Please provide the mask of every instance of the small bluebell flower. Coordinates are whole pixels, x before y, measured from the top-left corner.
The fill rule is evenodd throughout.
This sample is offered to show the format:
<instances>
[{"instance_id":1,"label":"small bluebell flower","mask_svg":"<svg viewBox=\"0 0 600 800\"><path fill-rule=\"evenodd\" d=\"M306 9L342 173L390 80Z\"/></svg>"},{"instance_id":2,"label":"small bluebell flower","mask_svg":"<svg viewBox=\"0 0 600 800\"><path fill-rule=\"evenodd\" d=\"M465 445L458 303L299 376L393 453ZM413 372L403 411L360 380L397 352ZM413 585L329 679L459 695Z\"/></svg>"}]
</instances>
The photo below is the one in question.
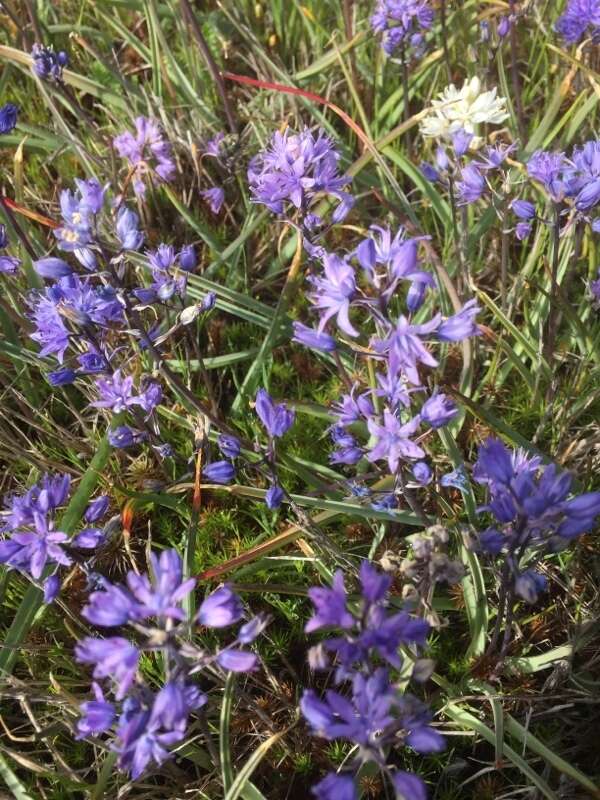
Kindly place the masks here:
<instances>
[{"instance_id":1,"label":"small bluebell flower","mask_svg":"<svg viewBox=\"0 0 600 800\"><path fill-rule=\"evenodd\" d=\"M12 103L7 103L0 107L0 134L8 134L15 128L19 111L18 107Z\"/></svg>"}]
</instances>

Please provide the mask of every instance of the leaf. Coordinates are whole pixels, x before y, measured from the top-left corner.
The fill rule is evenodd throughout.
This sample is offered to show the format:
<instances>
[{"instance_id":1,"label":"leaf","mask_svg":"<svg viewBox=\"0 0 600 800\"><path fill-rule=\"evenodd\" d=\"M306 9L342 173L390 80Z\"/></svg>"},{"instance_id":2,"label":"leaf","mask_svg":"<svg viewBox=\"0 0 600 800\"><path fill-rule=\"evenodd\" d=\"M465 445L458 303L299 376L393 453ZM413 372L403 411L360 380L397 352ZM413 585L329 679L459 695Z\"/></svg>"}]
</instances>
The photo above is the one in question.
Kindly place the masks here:
<instances>
[{"instance_id":1,"label":"leaf","mask_svg":"<svg viewBox=\"0 0 600 800\"><path fill-rule=\"evenodd\" d=\"M227 677L221 707L219 733L219 748L223 789L226 794L229 791L234 781L234 776L231 759L231 754L229 730L231 710L232 706L236 675L231 671Z\"/></svg>"},{"instance_id":2,"label":"leaf","mask_svg":"<svg viewBox=\"0 0 600 800\"><path fill-rule=\"evenodd\" d=\"M249 778L267 753L293 726L289 726L288 728L273 735L259 745L238 773L229 790L225 795L224 800L237 800L237 798L244 794L244 790L248 786ZM255 797L259 797L261 793L258 793Z\"/></svg>"},{"instance_id":3,"label":"leaf","mask_svg":"<svg viewBox=\"0 0 600 800\"><path fill-rule=\"evenodd\" d=\"M10 767L3 755L0 754L0 774L7 788L8 788L15 800L34 800L28 792L26 788Z\"/></svg>"}]
</instances>

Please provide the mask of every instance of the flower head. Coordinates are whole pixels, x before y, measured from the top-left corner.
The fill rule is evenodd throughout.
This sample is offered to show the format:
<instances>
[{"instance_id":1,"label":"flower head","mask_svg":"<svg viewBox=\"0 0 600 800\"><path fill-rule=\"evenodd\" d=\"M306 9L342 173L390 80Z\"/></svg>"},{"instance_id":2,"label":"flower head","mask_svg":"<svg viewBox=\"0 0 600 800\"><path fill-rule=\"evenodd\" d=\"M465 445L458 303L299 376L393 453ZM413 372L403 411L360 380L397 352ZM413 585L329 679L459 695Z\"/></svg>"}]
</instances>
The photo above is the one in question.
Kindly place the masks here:
<instances>
[{"instance_id":1,"label":"flower head","mask_svg":"<svg viewBox=\"0 0 600 800\"><path fill-rule=\"evenodd\" d=\"M454 134L461 130L475 135L477 126L484 123L499 124L509 117L505 99L497 96L497 89L482 92L481 81L475 77L465 82L459 91L453 83L439 95L439 99L432 101L433 111L421 122L421 131L424 136L451 141Z\"/></svg>"}]
</instances>

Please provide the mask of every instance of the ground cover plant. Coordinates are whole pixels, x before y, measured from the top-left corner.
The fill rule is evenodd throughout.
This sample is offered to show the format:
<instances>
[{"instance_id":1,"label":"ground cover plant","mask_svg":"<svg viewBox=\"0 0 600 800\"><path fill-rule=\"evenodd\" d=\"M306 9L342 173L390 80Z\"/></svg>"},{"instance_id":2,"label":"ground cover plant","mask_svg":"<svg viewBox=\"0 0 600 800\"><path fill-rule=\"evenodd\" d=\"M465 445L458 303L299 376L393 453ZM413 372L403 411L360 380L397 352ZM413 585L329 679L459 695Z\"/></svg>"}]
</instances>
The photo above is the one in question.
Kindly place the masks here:
<instances>
[{"instance_id":1,"label":"ground cover plant","mask_svg":"<svg viewBox=\"0 0 600 800\"><path fill-rule=\"evenodd\" d=\"M599 798L599 608L600 268L596 254L600 232L600 3L596 0L285 0L193 2L189 0L8 0L0 6L0 384L1 513L0 776L2 796L18 798L293 799Z\"/></svg>"}]
</instances>

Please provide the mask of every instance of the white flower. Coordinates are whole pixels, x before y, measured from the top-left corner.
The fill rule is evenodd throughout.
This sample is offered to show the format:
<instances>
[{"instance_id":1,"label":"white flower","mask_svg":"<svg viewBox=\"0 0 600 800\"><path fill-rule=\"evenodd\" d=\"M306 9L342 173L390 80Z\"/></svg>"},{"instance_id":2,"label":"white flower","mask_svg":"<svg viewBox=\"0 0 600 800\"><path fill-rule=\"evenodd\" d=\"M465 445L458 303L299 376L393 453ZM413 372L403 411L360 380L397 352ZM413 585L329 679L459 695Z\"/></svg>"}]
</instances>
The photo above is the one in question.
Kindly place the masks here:
<instances>
[{"instance_id":1,"label":"white flower","mask_svg":"<svg viewBox=\"0 0 600 800\"><path fill-rule=\"evenodd\" d=\"M470 81L466 81L459 91L453 83L449 86L439 95L439 99L432 101L433 110L431 114L425 117L421 125L421 132L424 136L450 140L453 134L462 129L469 133L475 133L476 126L482 123L500 124L510 115L506 110L506 99L502 97L497 97L497 89L482 92L481 81L475 76Z\"/></svg>"}]
</instances>

